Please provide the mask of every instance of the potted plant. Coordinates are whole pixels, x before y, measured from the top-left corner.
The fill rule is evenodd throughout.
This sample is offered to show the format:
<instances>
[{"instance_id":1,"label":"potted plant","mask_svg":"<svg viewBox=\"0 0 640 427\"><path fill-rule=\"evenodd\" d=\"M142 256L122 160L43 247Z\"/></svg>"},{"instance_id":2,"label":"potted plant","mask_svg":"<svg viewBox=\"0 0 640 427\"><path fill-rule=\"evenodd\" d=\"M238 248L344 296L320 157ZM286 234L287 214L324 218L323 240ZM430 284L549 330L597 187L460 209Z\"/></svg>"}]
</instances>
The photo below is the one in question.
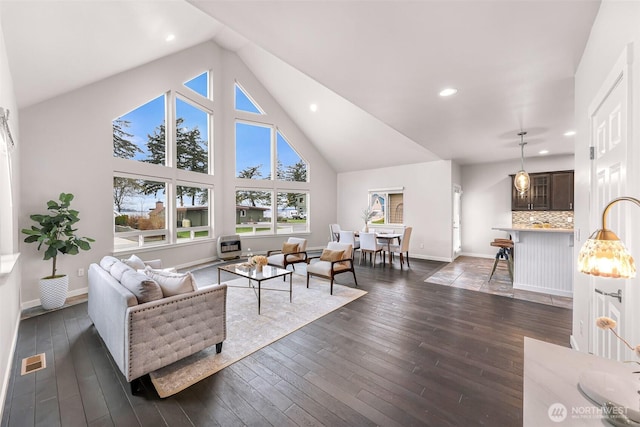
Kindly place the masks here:
<instances>
[{"instance_id":1,"label":"potted plant","mask_svg":"<svg viewBox=\"0 0 640 427\"><path fill-rule=\"evenodd\" d=\"M68 288L68 275L56 275L57 258L59 254L76 255L81 250L90 250L90 244L94 239L86 237L79 237L74 233L78 230L72 226L79 221L78 211L70 209L70 203L74 197L71 193L60 193L59 202L51 200L47 202L48 214L34 214L29 217L39 225L32 225L30 229L22 229L22 233L27 234L24 243L38 243L38 250L45 246L44 260L52 259L52 270L50 275L40 279L41 304L44 309L52 309L62 307L66 299Z\"/></svg>"}]
</instances>

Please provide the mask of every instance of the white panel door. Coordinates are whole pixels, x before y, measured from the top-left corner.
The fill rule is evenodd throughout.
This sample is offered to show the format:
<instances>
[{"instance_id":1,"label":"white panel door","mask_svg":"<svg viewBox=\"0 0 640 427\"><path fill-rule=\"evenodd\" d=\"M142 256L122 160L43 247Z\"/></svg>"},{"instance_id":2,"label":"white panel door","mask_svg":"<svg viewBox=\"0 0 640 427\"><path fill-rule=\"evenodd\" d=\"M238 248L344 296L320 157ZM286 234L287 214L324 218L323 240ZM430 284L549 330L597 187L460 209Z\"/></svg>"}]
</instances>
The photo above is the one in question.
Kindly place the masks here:
<instances>
[{"instance_id":1,"label":"white panel door","mask_svg":"<svg viewBox=\"0 0 640 427\"><path fill-rule=\"evenodd\" d=\"M458 185L454 185L453 188L453 258L455 259L461 252L461 228L460 224L461 204L462 188Z\"/></svg>"},{"instance_id":2,"label":"white panel door","mask_svg":"<svg viewBox=\"0 0 640 427\"><path fill-rule=\"evenodd\" d=\"M601 228L603 208L614 198L625 195L626 172L628 165L627 133L628 111L627 104L629 84L628 80L626 55L623 55L605 81L598 94L591 104L591 138L594 155L591 172L591 186L590 227L591 231ZM612 279L590 276L591 297L591 321L589 342L590 352L603 357L619 360L625 359L625 350L621 342L609 332L598 329L595 325L595 318L606 315L618 322L617 332L624 337L630 328L629 303L627 288L629 281L621 279ZM627 236L624 219L627 212L626 202L622 202L613 206L607 217L607 228L614 231L624 242ZM620 290L622 299L610 295L617 295Z\"/></svg>"}]
</instances>

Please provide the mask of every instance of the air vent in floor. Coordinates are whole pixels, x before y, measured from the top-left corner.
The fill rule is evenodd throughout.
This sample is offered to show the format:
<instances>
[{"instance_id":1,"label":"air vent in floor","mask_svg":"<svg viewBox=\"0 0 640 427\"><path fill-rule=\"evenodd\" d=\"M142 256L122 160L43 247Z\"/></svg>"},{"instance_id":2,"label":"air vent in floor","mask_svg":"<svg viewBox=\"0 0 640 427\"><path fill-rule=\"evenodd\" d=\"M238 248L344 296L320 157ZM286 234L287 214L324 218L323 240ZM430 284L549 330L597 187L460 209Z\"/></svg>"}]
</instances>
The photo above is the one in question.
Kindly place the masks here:
<instances>
[{"instance_id":1,"label":"air vent in floor","mask_svg":"<svg viewBox=\"0 0 640 427\"><path fill-rule=\"evenodd\" d=\"M45 353L35 355L22 359L21 375L29 374L30 373L46 368L46 360Z\"/></svg>"}]
</instances>

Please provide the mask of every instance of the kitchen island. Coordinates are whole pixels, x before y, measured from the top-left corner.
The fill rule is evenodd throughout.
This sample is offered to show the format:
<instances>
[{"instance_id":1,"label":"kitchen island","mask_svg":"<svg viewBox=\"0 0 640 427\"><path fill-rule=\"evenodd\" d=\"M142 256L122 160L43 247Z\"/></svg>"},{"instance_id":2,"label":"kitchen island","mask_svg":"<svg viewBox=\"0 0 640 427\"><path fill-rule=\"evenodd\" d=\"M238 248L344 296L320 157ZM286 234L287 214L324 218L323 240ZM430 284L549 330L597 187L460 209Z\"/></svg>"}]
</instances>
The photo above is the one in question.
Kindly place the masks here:
<instances>
[{"instance_id":1,"label":"kitchen island","mask_svg":"<svg viewBox=\"0 0 640 427\"><path fill-rule=\"evenodd\" d=\"M506 227L494 227L493 230L499 230L508 232L514 242L514 275L513 288L569 297L573 297L573 277L574 257L573 253L574 239L574 230L562 228L549 228L515 227L510 226Z\"/></svg>"}]
</instances>

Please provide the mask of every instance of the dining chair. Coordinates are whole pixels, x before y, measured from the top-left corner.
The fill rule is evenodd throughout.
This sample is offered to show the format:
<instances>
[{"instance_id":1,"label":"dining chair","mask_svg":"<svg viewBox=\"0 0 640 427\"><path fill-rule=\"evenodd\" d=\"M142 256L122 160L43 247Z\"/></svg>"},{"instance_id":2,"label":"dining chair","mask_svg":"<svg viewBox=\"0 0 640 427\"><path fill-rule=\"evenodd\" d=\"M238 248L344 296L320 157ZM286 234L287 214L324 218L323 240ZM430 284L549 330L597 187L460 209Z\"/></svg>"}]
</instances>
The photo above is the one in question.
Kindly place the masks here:
<instances>
[{"instance_id":1,"label":"dining chair","mask_svg":"<svg viewBox=\"0 0 640 427\"><path fill-rule=\"evenodd\" d=\"M355 252L356 250L360 248L360 242L355 240L355 232L353 231L349 231L341 230L339 233L339 242L352 245L352 259Z\"/></svg>"},{"instance_id":2,"label":"dining chair","mask_svg":"<svg viewBox=\"0 0 640 427\"><path fill-rule=\"evenodd\" d=\"M339 234L341 230L341 229L339 224L331 224L329 225L330 233L330 241L339 241Z\"/></svg>"},{"instance_id":3,"label":"dining chair","mask_svg":"<svg viewBox=\"0 0 640 427\"><path fill-rule=\"evenodd\" d=\"M368 254L371 261L371 256L373 253L373 259L372 264L375 269L375 264L377 255L380 254L384 265L385 263L385 258L382 252L387 246L379 244L376 240L376 233L366 233L363 232L359 233L360 245L360 257L359 264L361 264L363 253L366 259Z\"/></svg>"},{"instance_id":4,"label":"dining chair","mask_svg":"<svg viewBox=\"0 0 640 427\"><path fill-rule=\"evenodd\" d=\"M408 255L409 248L410 238L412 230L412 227L406 227L403 232L403 235L401 239L400 244L392 244L389 248L392 254L399 254L400 256L401 270L405 257L408 267L410 267L409 260L409 253Z\"/></svg>"}]
</instances>

